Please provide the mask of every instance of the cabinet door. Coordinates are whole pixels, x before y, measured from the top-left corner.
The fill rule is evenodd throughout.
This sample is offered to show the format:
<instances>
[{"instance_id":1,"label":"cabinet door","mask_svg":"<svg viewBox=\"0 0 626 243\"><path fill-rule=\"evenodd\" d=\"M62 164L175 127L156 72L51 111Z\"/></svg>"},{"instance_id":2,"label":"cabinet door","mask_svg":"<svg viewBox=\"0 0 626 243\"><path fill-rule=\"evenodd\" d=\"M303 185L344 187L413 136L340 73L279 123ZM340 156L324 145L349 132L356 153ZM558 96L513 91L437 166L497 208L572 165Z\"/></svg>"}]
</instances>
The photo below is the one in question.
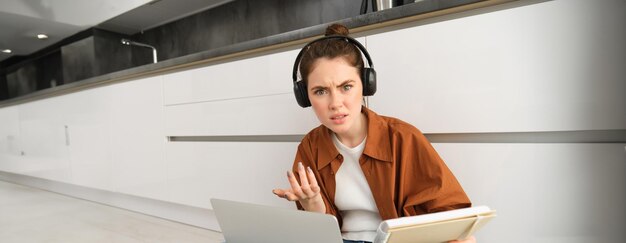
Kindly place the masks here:
<instances>
[{"instance_id":1,"label":"cabinet door","mask_svg":"<svg viewBox=\"0 0 626 243\"><path fill-rule=\"evenodd\" d=\"M111 142L110 128L111 98L110 87L102 87L83 91L63 96L59 98L61 108L59 112L63 115L63 119L68 126L69 148L69 155L72 168L72 180L73 184L100 189L108 190L112 190L111 179L111 159L110 146Z\"/></svg>"},{"instance_id":2,"label":"cabinet door","mask_svg":"<svg viewBox=\"0 0 626 243\"><path fill-rule=\"evenodd\" d=\"M165 106L165 127L167 136L221 136L244 135L271 135L304 134L320 124L311 108L303 109L297 105L293 94L281 94L277 95L258 97L249 97L229 100L194 103L195 104L173 105Z\"/></svg>"},{"instance_id":3,"label":"cabinet door","mask_svg":"<svg viewBox=\"0 0 626 243\"><path fill-rule=\"evenodd\" d=\"M10 107L0 108L0 171L16 172L19 167L21 158L21 150L19 143L20 138L18 109L15 105Z\"/></svg>"},{"instance_id":4,"label":"cabinet door","mask_svg":"<svg viewBox=\"0 0 626 243\"><path fill-rule=\"evenodd\" d=\"M19 114L19 150L20 157L15 162L19 162L14 168L13 172L41 178L65 182L72 183L72 168L69 160L67 124L64 116L59 110L61 103L59 99L48 99L29 103L18 106Z\"/></svg>"},{"instance_id":5,"label":"cabinet door","mask_svg":"<svg viewBox=\"0 0 626 243\"><path fill-rule=\"evenodd\" d=\"M246 97L263 96L292 93L292 86L291 69L298 50L288 50L283 52L271 53L264 53L257 56L247 56L238 60L230 60L229 62L213 64L208 66L164 75L164 99L166 105L184 104L208 101L225 100Z\"/></svg>"},{"instance_id":6,"label":"cabinet door","mask_svg":"<svg viewBox=\"0 0 626 243\"><path fill-rule=\"evenodd\" d=\"M164 191L166 180L166 169L164 161L164 148L166 139L163 130L163 114L162 79L161 75L134 81L122 83L111 86L113 98L111 102L113 108L111 114L111 134L113 143L111 143L112 178L115 191L128 194L164 200L168 200L168 193Z\"/></svg>"},{"instance_id":7,"label":"cabinet door","mask_svg":"<svg viewBox=\"0 0 626 243\"><path fill-rule=\"evenodd\" d=\"M173 202L204 208L211 209L210 198L220 198L288 208L295 208L295 204L276 197L271 191L276 188L288 188L289 184L286 175L286 171L291 169L298 143L292 142L171 142L166 145L166 159L168 166L168 183Z\"/></svg>"}]
</instances>

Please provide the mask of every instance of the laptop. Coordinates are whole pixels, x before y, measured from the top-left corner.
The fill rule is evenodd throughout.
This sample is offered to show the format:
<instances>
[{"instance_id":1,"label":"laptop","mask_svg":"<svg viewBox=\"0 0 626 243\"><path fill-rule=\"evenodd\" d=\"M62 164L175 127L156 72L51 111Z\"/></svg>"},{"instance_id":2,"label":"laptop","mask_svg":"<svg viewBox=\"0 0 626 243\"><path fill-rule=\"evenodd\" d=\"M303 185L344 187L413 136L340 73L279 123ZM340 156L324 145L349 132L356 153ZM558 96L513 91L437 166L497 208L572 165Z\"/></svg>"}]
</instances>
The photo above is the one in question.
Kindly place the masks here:
<instances>
[{"instance_id":1,"label":"laptop","mask_svg":"<svg viewBox=\"0 0 626 243\"><path fill-rule=\"evenodd\" d=\"M325 214L273 207L213 198L211 202L220 227L227 243L256 243L260 242L283 243L292 243L296 242L303 243L343 243L337 220L334 216Z\"/></svg>"}]
</instances>

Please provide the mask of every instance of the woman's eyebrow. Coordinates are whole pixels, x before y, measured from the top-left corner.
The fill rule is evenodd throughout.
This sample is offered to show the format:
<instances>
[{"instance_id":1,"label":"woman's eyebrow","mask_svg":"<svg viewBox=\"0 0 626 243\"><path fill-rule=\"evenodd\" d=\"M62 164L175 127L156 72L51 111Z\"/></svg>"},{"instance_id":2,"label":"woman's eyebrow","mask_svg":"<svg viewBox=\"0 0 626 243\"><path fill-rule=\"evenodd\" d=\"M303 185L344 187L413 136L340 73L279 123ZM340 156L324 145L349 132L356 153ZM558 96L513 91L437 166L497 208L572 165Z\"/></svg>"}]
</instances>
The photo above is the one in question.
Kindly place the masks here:
<instances>
[{"instance_id":1,"label":"woman's eyebrow","mask_svg":"<svg viewBox=\"0 0 626 243\"><path fill-rule=\"evenodd\" d=\"M327 86L317 85L319 86L314 86L310 88L310 90L325 89L327 89Z\"/></svg>"},{"instance_id":2,"label":"woman's eyebrow","mask_svg":"<svg viewBox=\"0 0 626 243\"><path fill-rule=\"evenodd\" d=\"M351 80L346 80L344 81L340 84L335 87L341 87L347 84L356 82L356 81L349 79Z\"/></svg>"},{"instance_id":3,"label":"woman's eyebrow","mask_svg":"<svg viewBox=\"0 0 626 243\"><path fill-rule=\"evenodd\" d=\"M340 84L335 87L341 87L347 84L356 82L356 81L349 79L344 81ZM310 90L323 89L328 89L328 86L318 85L316 86L314 86L310 88Z\"/></svg>"}]
</instances>

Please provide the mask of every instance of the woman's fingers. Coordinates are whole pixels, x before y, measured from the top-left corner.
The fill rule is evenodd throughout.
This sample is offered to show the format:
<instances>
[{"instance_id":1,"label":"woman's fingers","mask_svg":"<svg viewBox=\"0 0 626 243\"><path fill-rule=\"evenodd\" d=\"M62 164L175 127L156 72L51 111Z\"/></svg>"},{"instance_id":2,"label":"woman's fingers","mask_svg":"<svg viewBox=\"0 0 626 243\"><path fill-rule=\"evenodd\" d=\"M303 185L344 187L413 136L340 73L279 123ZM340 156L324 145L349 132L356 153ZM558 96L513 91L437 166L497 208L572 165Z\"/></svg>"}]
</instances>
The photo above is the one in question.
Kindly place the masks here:
<instances>
[{"instance_id":1,"label":"woman's fingers","mask_svg":"<svg viewBox=\"0 0 626 243\"><path fill-rule=\"evenodd\" d=\"M316 194L320 192L320 188L315 177L315 175L313 171L310 167L307 167L307 174L310 185L310 187L313 193Z\"/></svg>"},{"instance_id":2,"label":"woman's fingers","mask_svg":"<svg viewBox=\"0 0 626 243\"><path fill-rule=\"evenodd\" d=\"M285 199L289 200L290 201L299 201L300 199L300 198L291 192L290 191L286 193L285 194Z\"/></svg>"},{"instance_id":3,"label":"woman's fingers","mask_svg":"<svg viewBox=\"0 0 626 243\"><path fill-rule=\"evenodd\" d=\"M288 179L291 186L292 193L297 197L301 199L305 199L306 197L301 188L300 185L295 177L295 175L289 170L287 173Z\"/></svg>"},{"instance_id":4,"label":"woman's fingers","mask_svg":"<svg viewBox=\"0 0 626 243\"><path fill-rule=\"evenodd\" d=\"M293 172L287 170L287 174L291 188L290 193L294 195L298 200L314 198L319 194L320 188L315 177L314 173L310 167L305 168L300 161L297 168L300 181L299 183L296 177Z\"/></svg>"},{"instance_id":5,"label":"woman's fingers","mask_svg":"<svg viewBox=\"0 0 626 243\"><path fill-rule=\"evenodd\" d=\"M298 171L300 182L296 179L296 177L292 171L287 171L287 175L291 188L292 189L275 189L271 192L280 197L291 201L304 200L310 199L318 196L320 192L320 188L315 177L315 175L310 167L305 168L300 161L298 164Z\"/></svg>"},{"instance_id":6,"label":"woman's fingers","mask_svg":"<svg viewBox=\"0 0 626 243\"><path fill-rule=\"evenodd\" d=\"M307 197L307 198L311 198L315 196L316 194L312 189L312 184L311 186L308 178L310 178L309 175L308 171L306 170L305 169L301 162L299 162L298 165L298 171L300 178L301 185L301 189L303 192Z\"/></svg>"},{"instance_id":7,"label":"woman's fingers","mask_svg":"<svg viewBox=\"0 0 626 243\"><path fill-rule=\"evenodd\" d=\"M298 201L305 210L313 212L326 213L326 205L320 193L320 189L313 170L309 167L305 168L300 161L296 170L299 176L298 179L291 170L287 171L287 175L291 189L273 189L272 192L276 195L289 201ZM298 181L300 179L300 184Z\"/></svg>"},{"instance_id":8,"label":"woman's fingers","mask_svg":"<svg viewBox=\"0 0 626 243\"><path fill-rule=\"evenodd\" d=\"M303 162L299 162L298 165L298 173L300 178L301 186L303 186L303 187L309 184L306 174L306 172L302 163Z\"/></svg>"},{"instance_id":9,"label":"woman's fingers","mask_svg":"<svg viewBox=\"0 0 626 243\"><path fill-rule=\"evenodd\" d=\"M297 198L291 191L284 189L276 189L272 190L272 192L279 197L286 199L290 201L294 201L298 200L298 196Z\"/></svg>"},{"instance_id":10,"label":"woman's fingers","mask_svg":"<svg viewBox=\"0 0 626 243\"><path fill-rule=\"evenodd\" d=\"M271 191L279 197L286 199L290 201L295 201L297 198L287 189L275 189Z\"/></svg>"},{"instance_id":11,"label":"woman's fingers","mask_svg":"<svg viewBox=\"0 0 626 243\"><path fill-rule=\"evenodd\" d=\"M476 243L476 238L473 236L471 236L466 239L462 240L457 240L449 241L449 243Z\"/></svg>"},{"instance_id":12,"label":"woman's fingers","mask_svg":"<svg viewBox=\"0 0 626 243\"><path fill-rule=\"evenodd\" d=\"M285 197L286 190L280 189L273 189L272 192L277 196L282 198L286 198Z\"/></svg>"}]
</instances>

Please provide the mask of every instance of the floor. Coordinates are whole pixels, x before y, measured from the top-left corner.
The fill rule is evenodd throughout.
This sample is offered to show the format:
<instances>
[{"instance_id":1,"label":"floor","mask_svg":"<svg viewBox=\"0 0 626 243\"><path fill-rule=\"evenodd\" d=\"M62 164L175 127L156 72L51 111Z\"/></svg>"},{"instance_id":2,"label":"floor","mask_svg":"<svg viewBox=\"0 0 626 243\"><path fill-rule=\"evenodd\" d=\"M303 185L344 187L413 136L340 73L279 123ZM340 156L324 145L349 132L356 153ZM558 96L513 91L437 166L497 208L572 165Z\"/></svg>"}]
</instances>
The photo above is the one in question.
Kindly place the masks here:
<instances>
[{"instance_id":1,"label":"floor","mask_svg":"<svg viewBox=\"0 0 626 243\"><path fill-rule=\"evenodd\" d=\"M33 188L0 181L0 242L10 242L14 243L25 242L62 242L66 243L77 242L107 242L124 243L147 242L193 242L214 243L223 242L223 238L220 233L167 220L87 201Z\"/></svg>"}]
</instances>

